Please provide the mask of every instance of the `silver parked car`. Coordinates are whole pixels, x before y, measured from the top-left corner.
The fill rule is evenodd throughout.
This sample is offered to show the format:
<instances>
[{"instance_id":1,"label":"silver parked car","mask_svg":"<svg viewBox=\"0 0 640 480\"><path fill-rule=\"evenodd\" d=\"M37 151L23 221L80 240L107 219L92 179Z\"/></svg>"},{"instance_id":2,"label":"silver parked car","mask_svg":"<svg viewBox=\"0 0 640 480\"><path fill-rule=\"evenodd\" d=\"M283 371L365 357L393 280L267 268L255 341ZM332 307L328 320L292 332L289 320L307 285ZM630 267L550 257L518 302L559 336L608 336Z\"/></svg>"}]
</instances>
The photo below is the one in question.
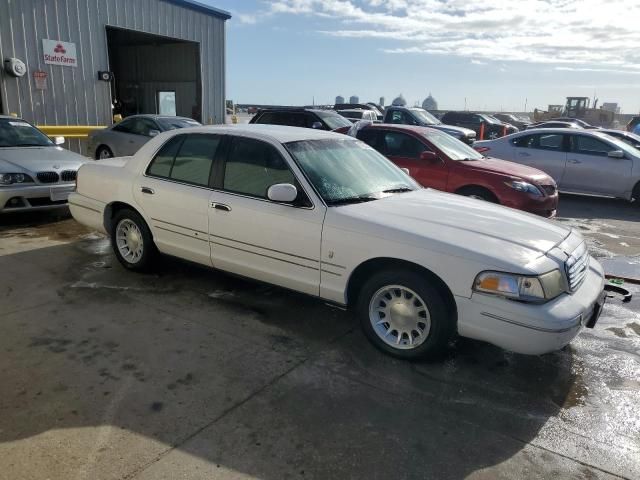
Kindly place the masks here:
<instances>
[{"instance_id":1,"label":"silver parked car","mask_svg":"<svg viewBox=\"0 0 640 480\"><path fill-rule=\"evenodd\" d=\"M126 118L120 122L108 128L91 132L88 139L89 149L95 159L103 159L107 158L133 155L150 139L162 132L187 127L192 127L202 125L193 119L183 117L155 115L134 115Z\"/></svg>"},{"instance_id":2,"label":"silver parked car","mask_svg":"<svg viewBox=\"0 0 640 480\"><path fill-rule=\"evenodd\" d=\"M577 129L537 129L525 131L493 140L474 142L474 148L485 155L535 167L549 174L556 182L560 191L575 193L615 197L630 200L634 199L640 201L640 151L626 143L597 130Z\"/></svg>"},{"instance_id":3,"label":"silver parked car","mask_svg":"<svg viewBox=\"0 0 640 480\"><path fill-rule=\"evenodd\" d=\"M21 119L8 116L0 116L0 213L61 208L66 207L68 195L75 189L77 171L81 165L89 160L82 156L60 147L64 141L64 137L56 137L55 142L31 124Z\"/></svg>"}]
</instances>

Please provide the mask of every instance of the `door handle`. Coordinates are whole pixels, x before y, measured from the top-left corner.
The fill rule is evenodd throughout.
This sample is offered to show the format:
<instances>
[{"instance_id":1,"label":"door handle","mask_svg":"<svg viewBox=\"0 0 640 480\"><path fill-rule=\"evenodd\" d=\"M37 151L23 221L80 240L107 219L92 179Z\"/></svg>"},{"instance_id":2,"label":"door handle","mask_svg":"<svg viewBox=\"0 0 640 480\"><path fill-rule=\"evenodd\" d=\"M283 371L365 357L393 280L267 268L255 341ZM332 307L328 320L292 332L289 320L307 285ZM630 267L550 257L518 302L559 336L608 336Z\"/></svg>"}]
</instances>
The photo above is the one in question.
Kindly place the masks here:
<instances>
[{"instance_id":1,"label":"door handle","mask_svg":"<svg viewBox=\"0 0 640 480\"><path fill-rule=\"evenodd\" d=\"M574 164L578 164L583 163L579 160L575 159L569 159L568 162Z\"/></svg>"},{"instance_id":2,"label":"door handle","mask_svg":"<svg viewBox=\"0 0 640 480\"><path fill-rule=\"evenodd\" d=\"M144 187L144 186L140 188L141 192L145 194L149 194L151 195L155 193L153 189L148 187Z\"/></svg>"},{"instance_id":3,"label":"door handle","mask_svg":"<svg viewBox=\"0 0 640 480\"><path fill-rule=\"evenodd\" d=\"M519 154L517 155L524 157L529 157L532 155L526 152L519 152Z\"/></svg>"},{"instance_id":4,"label":"door handle","mask_svg":"<svg viewBox=\"0 0 640 480\"><path fill-rule=\"evenodd\" d=\"M211 202L211 208L212 208L223 211L229 212L231 211L231 207L225 204L218 203L214 202Z\"/></svg>"}]
</instances>

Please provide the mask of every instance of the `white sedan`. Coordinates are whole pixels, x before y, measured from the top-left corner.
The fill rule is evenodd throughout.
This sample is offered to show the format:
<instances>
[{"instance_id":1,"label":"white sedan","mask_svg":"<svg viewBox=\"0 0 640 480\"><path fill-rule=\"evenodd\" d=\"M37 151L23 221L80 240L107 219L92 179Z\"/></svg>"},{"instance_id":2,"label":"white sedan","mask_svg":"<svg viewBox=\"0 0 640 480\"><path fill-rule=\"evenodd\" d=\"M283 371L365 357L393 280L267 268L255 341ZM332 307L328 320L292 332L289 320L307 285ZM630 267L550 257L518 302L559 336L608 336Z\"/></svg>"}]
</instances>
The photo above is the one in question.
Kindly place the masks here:
<instances>
[{"instance_id":1,"label":"white sedan","mask_svg":"<svg viewBox=\"0 0 640 480\"><path fill-rule=\"evenodd\" d=\"M585 325L594 326L604 301L603 268L589 255L581 235L557 224L501 206L423 188L374 149L351 137L308 129L266 125L241 125L192 128L163 133L146 144L135 156L87 164L79 170L77 192L70 197L71 214L80 222L110 235L116 257L129 270L143 270L153 266L158 251L219 269L302 292L356 311L367 337L382 350L402 358L430 357L443 351L454 334L482 340L524 354L540 354L561 348L572 340Z\"/></svg>"}]
</instances>

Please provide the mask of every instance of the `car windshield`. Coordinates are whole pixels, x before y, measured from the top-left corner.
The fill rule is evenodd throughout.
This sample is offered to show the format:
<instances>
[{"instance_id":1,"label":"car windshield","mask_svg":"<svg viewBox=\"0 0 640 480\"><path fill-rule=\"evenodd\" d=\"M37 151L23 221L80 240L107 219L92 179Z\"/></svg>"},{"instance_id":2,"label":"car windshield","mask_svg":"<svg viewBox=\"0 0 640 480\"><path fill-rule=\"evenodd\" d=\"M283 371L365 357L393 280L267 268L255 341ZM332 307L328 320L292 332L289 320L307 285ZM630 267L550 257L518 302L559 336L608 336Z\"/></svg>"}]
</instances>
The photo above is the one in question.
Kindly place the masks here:
<instances>
[{"instance_id":1,"label":"car windshield","mask_svg":"<svg viewBox=\"0 0 640 480\"><path fill-rule=\"evenodd\" d=\"M383 156L365 143L345 137L344 139L309 140L293 142L286 144L289 151L328 206L333 206L370 201L394 194L421 188L416 182Z\"/></svg>"},{"instance_id":2,"label":"car windshield","mask_svg":"<svg viewBox=\"0 0 640 480\"><path fill-rule=\"evenodd\" d=\"M16 118L0 118L0 148L5 147L55 146L55 144L47 136L27 122Z\"/></svg>"},{"instance_id":3,"label":"car windshield","mask_svg":"<svg viewBox=\"0 0 640 480\"><path fill-rule=\"evenodd\" d=\"M457 161L480 160L484 156L464 143L447 134L439 132L431 132L424 136L431 142L431 143L447 155L452 160Z\"/></svg>"},{"instance_id":4,"label":"car windshield","mask_svg":"<svg viewBox=\"0 0 640 480\"><path fill-rule=\"evenodd\" d=\"M423 122L428 125L437 125L441 123L437 118L425 110L418 108L410 109L412 113L418 117Z\"/></svg>"},{"instance_id":5,"label":"car windshield","mask_svg":"<svg viewBox=\"0 0 640 480\"><path fill-rule=\"evenodd\" d=\"M500 124L501 122L495 118L489 115L485 115L487 114L483 115L479 115L488 123L493 124Z\"/></svg>"},{"instance_id":6,"label":"car windshield","mask_svg":"<svg viewBox=\"0 0 640 480\"><path fill-rule=\"evenodd\" d=\"M352 123L344 117L336 113L330 112L316 112L317 116L321 118L329 127L330 129L334 130L338 128L347 127L351 127Z\"/></svg>"},{"instance_id":7,"label":"car windshield","mask_svg":"<svg viewBox=\"0 0 640 480\"><path fill-rule=\"evenodd\" d=\"M164 117L166 118L158 117L157 121L165 131L170 130L190 127L201 126L201 124L194 120L186 118L174 117Z\"/></svg>"}]
</instances>

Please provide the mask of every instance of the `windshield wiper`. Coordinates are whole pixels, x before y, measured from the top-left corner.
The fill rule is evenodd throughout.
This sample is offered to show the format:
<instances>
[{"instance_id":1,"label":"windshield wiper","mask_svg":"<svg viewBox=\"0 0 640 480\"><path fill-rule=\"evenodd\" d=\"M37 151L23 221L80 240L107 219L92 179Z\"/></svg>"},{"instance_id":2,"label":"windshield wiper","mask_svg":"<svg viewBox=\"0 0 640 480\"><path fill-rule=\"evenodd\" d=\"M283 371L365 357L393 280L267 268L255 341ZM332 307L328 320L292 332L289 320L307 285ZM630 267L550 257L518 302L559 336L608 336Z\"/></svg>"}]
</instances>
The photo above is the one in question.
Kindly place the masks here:
<instances>
[{"instance_id":1,"label":"windshield wiper","mask_svg":"<svg viewBox=\"0 0 640 480\"><path fill-rule=\"evenodd\" d=\"M44 144L26 143L22 143L20 144L16 144L12 146L15 147L40 147L49 146L53 144L48 144L42 145Z\"/></svg>"},{"instance_id":2,"label":"windshield wiper","mask_svg":"<svg viewBox=\"0 0 640 480\"><path fill-rule=\"evenodd\" d=\"M367 195L362 195L360 196L356 196L333 200L328 202L330 206L334 206L350 204L361 203L376 200L379 198L373 196Z\"/></svg>"},{"instance_id":3,"label":"windshield wiper","mask_svg":"<svg viewBox=\"0 0 640 480\"><path fill-rule=\"evenodd\" d=\"M400 193L404 192L413 191L413 189L406 185L397 185L399 186L392 187L388 189L382 191L382 193Z\"/></svg>"}]
</instances>

